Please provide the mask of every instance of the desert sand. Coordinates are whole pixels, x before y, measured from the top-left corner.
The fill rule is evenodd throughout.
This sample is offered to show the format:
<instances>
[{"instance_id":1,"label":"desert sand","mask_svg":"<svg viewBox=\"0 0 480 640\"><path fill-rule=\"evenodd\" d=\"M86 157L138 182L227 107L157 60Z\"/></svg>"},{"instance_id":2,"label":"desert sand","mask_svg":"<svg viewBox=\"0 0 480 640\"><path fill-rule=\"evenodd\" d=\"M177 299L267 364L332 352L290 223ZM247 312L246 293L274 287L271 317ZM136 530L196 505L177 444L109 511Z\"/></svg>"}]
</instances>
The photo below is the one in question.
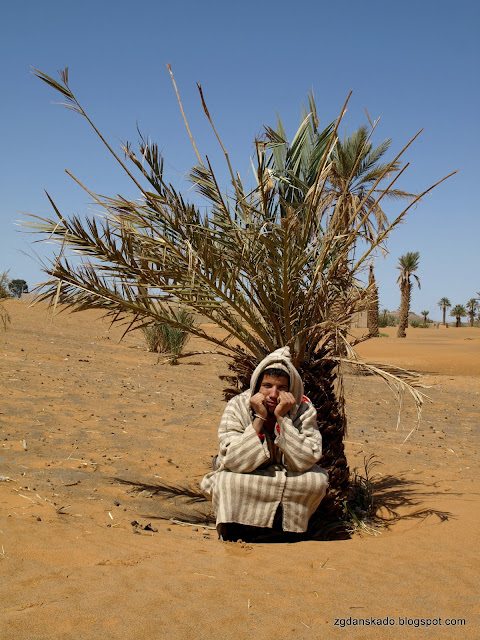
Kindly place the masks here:
<instances>
[{"instance_id":1,"label":"desert sand","mask_svg":"<svg viewBox=\"0 0 480 640\"><path fill-rule=\"evenodd\" d=\"M350 468L362 471L364 458L374 454L381 463L374 470L375 499L380 519L376 535L356 534L349 540L287 544L222 543L213 528L196 524L196 516L208 514L210 505L160 493L160 485L197 488L217 448L216 430L223 407L221 374L226 372L226 361L220 356L198 355L175 366L159 363L156 355L146 352L142 334L130 334L120 343L121 327L110 327L97 312L63 313L52 319L44 304L31 308L20 300L6 301L13 323L1 336L0 567L2 578L0 632L1 640L160 639L273 639L479 638L480 630L478 597L479 499L478 449L479 445L480 329L409 329L406 340L398 340L393 329L382 330L390 335L358 345L361 355L373 362L388 362L423 373L429 399L417 429L415 408L407 400L397 429L397 402L385 384L372 376L346 376L348 427L346 446ZM352 625L360 619L371 621L369 626ZM206 348L192 339L188 348Z\"/></svg>"}]
</instances>

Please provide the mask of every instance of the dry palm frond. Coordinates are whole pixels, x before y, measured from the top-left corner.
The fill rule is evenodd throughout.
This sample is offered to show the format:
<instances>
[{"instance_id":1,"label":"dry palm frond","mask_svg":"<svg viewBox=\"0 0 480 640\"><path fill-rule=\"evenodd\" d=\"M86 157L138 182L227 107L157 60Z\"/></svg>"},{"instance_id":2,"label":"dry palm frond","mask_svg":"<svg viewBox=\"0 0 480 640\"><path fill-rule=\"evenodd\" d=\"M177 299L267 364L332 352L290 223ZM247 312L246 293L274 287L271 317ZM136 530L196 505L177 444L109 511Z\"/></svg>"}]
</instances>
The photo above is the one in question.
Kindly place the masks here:
<instances>
[{"instance_id":1,"label":"dry palm frond","mask_svg":"<svg viewBox=\"0 0 480 640\"><path fill-rule=\"evenodd\" d=\"M0 301L0 324L3 328L3 330L7 330L8 324L10 323L11 319L9 314Z\"/></svg>"},{"instance_id":2,"label":"dry palm frond","mask_svg":"<svg viewBox=\"0 0 480 640\"><path fill-rule=\"evenodd\" d=\"M5 272L0 272L0 299L2 299L11 297L10 290L9 292L8 286L10 279L8 275L9 271L3 271Z\"/></svg>"},{"instance_id":3,"label":"dry palm frond","mask_svg":"<svg viewBox=\"0 0 480 640\"><path fill-rule=\"evenodd\" d=\"M417 412L417 420L416 425L407 436L404 441L408 440L418 426L420 419L422 407L428 396L419 390L429 388L421 382L420 375L397 366L381 363L373 363L364 361L357 357L352 348L348 345L349 354L347 358L337 359L345 363L352 365L369 374L375 375L383 379L394 394L398 401L399 410L397 420L397 430L400 424L401 414L405 393L409 393L414 402Z\"/></svg>"},{"instance_id":4,"label":"dry palm frond","mask_svg":"<svg viewBox=\"0 0 480 640\"><path fill-rule=\"evenodd\" d=\"M169 521L179 524L198 525L210 529L215 529L215 519L211 511L211 506L199 489L186 485L175 485L159 482L153 483L147 483L136 480L130 480L116 477L114 481L131 487L130 493L134 493L139 497L146 496L156 496L155 507L155 513L141 514L150 520L156 519Z\"/></svg>"},{"instance_id":5,"label":"dry palm frond","mask_svg":"<svg viewBox=\"0 0 480 640\"><path fill-rule=\"evenodd\" d=\"M172 499L179 498L188 504L207 501L204 495L197 488L186 485L174 485L159 481L155 483L148 483L116 477L112 479L118 483L131 486L133 490L139 493L143 491L153 495L157 495L165 499Z\"/></svg>"}]
</instances>

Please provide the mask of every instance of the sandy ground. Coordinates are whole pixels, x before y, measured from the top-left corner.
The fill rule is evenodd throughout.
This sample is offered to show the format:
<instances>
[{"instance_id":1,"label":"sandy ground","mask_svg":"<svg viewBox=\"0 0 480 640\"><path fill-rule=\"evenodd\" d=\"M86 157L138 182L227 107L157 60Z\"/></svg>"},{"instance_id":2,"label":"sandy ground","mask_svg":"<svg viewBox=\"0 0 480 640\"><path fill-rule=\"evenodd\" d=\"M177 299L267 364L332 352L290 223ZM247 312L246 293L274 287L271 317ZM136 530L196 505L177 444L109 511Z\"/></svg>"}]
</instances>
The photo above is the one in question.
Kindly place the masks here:
<instances>
[{"instance_id":1,"label":"sandy ground","mask_svg":"<svg viewBox=\"0 0 480 640\"><path fill-rule=\"evenodd\" d=\"M397 340L393 333L360 345L359 350L370 361L394 363L424 373L431 401L425 405L421 426L404 442L415 423L415 412L407 402L401 426L396 430L397 404L387 387L373 377L347 376L349 429L346 444L350 467L362 468L364 457L374 453L382 464L375 468L376 505L385 523L378 536L358 535L346 541L269 544L221 543L209 527L176 524L167 518L194 519L198 513L208 514L208 506L159 493L159 485L196 487L217 448L216 429L223 406L219 376L227 370L221 357L199 356L175 366L158 364L156 355L146 352L141 335L130 335L119 344L120 328L111 328L93 312L58 315L52 322L43 306L32 308L19 301L7 302L13 320L9 331L0 334L1 389L0 512L0 567L2 578L0 632L1 639L57 640L149 638L215 639L420 638L480 638L478 591L479 506L478 451L479 445L480 329L410 329L406 340ZM353 625L360 619L371 622L369 626Z\"/></svg>"}]
</instances>

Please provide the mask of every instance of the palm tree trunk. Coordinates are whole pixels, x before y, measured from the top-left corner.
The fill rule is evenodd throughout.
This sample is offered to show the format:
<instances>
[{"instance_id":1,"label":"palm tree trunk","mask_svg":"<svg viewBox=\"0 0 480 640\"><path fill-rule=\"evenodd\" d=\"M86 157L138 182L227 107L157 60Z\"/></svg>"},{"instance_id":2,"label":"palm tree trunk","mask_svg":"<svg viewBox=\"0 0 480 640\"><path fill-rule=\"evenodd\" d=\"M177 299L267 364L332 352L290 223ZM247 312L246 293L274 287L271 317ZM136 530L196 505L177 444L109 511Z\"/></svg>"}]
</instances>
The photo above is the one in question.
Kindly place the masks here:
<instances>
[{"instance_id":1,"label":"palm tree trunk","mask_svg":"<svg viewBox=\"0 0 480 640\"><path fill-rule=\"evenodd\" d=\"M443 325L446 325L446 306L443 306Z\"/></svg>"},{"instance_id":2,"label":"palm tree trunk","mask_svg":"<svg viewBox=\"0 0 480 640\"><path fill-rule=\"evenodd\" d=\"M370 265L369 284L372 289L372 294L369 303L367 313L367 326L370 336L375 337L379 337L379 303L378 288L375 283L374 271L372 265Z\"/></svg>"},{"instance_id":3,"label":"palm tree trunk","mask_svg":"<svg viewBox=\"0 0 480 640\"><path fill-rule=\"evenodd\" d=\"M346 421L342 379L336 362L328 359L328 355L322 352L315 354L315 360L302 364L298 369L304 383L305 393L317 409L317 420L322 439L323 454L318 464L326 470L329 476L329 486L327 493L316 512L310 520L309 535L318 539L346 536L344 525L345 516L344 503L348 497L350 482L350 474L346 459L343 440L346 430ZM248 388L251 375L257 363L252 355L246 354L242 357L237 357L228 367L233 374L221 378L233 386L224 390L224 396L227 400Z\"/></svg>"},{"instance_id":4,"label":"palm tree trunk","mask_svg":"<svg viewBox=\"0 0 480 640\"><path fill-rule=\"evenodd\" d=\"M332 290L338 291L329 306L328 313L328 319L333 323L340 325L342 320L345 316L345 300L347 300L350 283L350 276L347 260L341 260L338 265L331 279L332 285ZM336 355L340 357L347 355L347 351L344 343L341 339L337 339L336 348ZM346 337L346 332L343 328L338 330Z\"/></svg>"},{"instance_id":5,"label":"palm tree trunk","mask_svg":"<svg viewBox=\"0 0 480 640\"><path fill-rule=\"evenodd\" d=\"M306 394L317 409L317 417L319 429L322 436L323 455L318 464L327 471L329 478L329 487L325 496L316 512L311 519L308 532L314 537L324 539L345 535L344 523L345 515L344 503L348 497L350 482L350 474L344 450L344 438L346 431L346 418L344 407L343 382L336 363L327 360L314 362L300 371L304 382Z\"/></svg>"},{"instance_id":6,"label":"palm tree trunk","mask_svg":"<svg viewBox=\"0 0 480 640\"><path fill-rule=\"evenodd\" d=\"M339 260L339 261L334 273L331 275L332 290L336 290L337 294L329 304L328 319L334 323L339 323L339 321L344 315L345 302L342 298L342 294L346 297L348 293L350 282L350 275L348 265L348 255ZM342 224L338 232L341 235L347 233L348 229L349 213L348 208L344 204L339 210L338 214L342 219ZM336 355L342 357L347 355L345 344L342 340L337 340L336 347ZM342 244L340 241L338 249L342 255ZM345 337L345 331L342 332Z\"/></svg>"},{"instance_id":7,"label":"palm tree trunk","mask_svg":"<svg viewBox=\"0 0 480 640\"><path fill-rule=\"evenodd\" d=\"M397 332L397 338L406 338L406 330L408 326L408 317L410 308L411 292L413 285L407 280L400 285L401 294L401 300L399 318L399 324Z\"/></svg>"}]
</instances>

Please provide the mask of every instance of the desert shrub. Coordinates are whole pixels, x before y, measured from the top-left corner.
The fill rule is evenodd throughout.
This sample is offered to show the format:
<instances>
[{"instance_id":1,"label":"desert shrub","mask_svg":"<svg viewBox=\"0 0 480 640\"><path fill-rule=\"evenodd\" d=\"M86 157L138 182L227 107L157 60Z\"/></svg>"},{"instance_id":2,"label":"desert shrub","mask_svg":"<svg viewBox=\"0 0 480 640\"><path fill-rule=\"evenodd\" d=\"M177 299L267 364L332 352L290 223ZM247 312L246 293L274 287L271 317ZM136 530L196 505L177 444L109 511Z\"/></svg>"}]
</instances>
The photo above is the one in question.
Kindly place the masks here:
<instances>
[{"instance_id":1,"label":"desert shrub","mask_svg":"<svg viewBox=\"0 0 480 640\"><path fill-rule=\"evenodd\" d=\"M416 328L428 328L428 327L430 323L426 324L425 324L423 320L413 319L409 321L409 323L411 327Z\"/></svg>"},{"instance_id":2,"label":"desert shrub","mask_svg":"<svg viewBox=\"0 0 480 640\"><path fill-rule=\"evenodd\" d=\"M8 298L12 296L11 295L8 289L9 280L8 275L8 271L3 271L5 272L0 272L0 299Z\"/></svg>"},{"instance_id":3,"label":"desert shrub","mask_svg":"<svg viewBox=\"0 0 480 640\"><path fill-rule=\"evenodd\" d=\"M0 327L2 327L5 331L10 321L10 316L5 308L2 304L2 300L11 296L8 290L8 286L9 280L8 275L8 271L3 271L5 272L0 272Z\"/></svg>"},{"instance_id":4,"label":"desert shrub","mask_svg":"<svg viewBox=\"0 0 480 640\"><path fill-rule=\"evenodd\" d=\"M389 335L386 333L380 332L379 335L379 337L387 337L388 339Z\"/></svg>"},{"instance_id":5,"label":"desert shrub","mask_svg":"<svg viewBox=\"0 0 480 640\"><path fill-rule=\"evenodd\" d=\"M9 324L11 319L10 316L7 311L3 306L0 300L0 326L4 329L2 330L6 330L8 325Z\"/></svg>"},{"instance_id":6,"label":"desert shrub","mask_svg":"<svg viewBox=\"0 0 480 640\"><path fill-rule=\"evenodd\" d=\"M389 314L380 314L379 316L378 323L380 328L391 327L393 327L397 325L397 320L393 315Z\"/></svg>"},{"instance_id":7,"label":"desert shrub","mask_svg":"<svg viewBox=\"0 0 480 640\"><path fill-rule=\"evenodd\" d=\"M171 326L165 323L155 322L143 328L144 335L149 352L164 353L172 354L171 364L176 364L178 359L176 356L180 355L190 336L188 332L182 329ZM178 320L181 325L193 327L195 323L193 314L184 309L180 309L177 315Z\"/></svg>"}]
</instances>

